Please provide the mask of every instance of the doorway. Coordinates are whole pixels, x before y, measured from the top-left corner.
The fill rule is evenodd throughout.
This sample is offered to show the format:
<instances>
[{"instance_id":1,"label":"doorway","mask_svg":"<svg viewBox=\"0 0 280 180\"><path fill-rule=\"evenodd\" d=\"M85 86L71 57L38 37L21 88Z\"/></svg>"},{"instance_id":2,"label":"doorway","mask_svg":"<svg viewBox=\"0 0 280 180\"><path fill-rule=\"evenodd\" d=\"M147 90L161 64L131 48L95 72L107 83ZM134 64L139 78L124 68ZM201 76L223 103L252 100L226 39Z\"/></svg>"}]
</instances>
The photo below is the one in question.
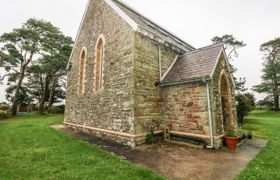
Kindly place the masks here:
<instances>
[{"instance_id":1,"label":"doorway","mask_svg":"<svg viewBox=\"0 0 280 180\"><path fill-rule=\"evenodd\" d=\"M231 87L229 83L229 81L225 73L222 73L221 77L220 78L220 96L222 119L223 127L223 131L225 132L229 130L233 127L233 116L232 97L232 92Z\"/></svg>"}]
</instances>

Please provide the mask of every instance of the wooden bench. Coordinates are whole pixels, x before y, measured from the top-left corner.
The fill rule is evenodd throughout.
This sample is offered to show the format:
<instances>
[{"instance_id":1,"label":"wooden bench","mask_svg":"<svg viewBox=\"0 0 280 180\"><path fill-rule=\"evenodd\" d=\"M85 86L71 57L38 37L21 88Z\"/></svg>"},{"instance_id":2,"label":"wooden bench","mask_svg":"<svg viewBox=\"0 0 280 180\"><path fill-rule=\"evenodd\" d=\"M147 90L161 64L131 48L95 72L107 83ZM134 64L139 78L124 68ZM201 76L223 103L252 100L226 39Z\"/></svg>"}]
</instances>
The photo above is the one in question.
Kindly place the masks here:
<instances>
[{"instance_id":1,"label":"wooden bench","mask_svg":"<svg viewBox=\"0 0 280 180\"><path fill-rule=\"evenodd\" d=\"M17 112L17 115L21 116L25 116L28 115L28 112Z\"/></svg>"}]
</instances>

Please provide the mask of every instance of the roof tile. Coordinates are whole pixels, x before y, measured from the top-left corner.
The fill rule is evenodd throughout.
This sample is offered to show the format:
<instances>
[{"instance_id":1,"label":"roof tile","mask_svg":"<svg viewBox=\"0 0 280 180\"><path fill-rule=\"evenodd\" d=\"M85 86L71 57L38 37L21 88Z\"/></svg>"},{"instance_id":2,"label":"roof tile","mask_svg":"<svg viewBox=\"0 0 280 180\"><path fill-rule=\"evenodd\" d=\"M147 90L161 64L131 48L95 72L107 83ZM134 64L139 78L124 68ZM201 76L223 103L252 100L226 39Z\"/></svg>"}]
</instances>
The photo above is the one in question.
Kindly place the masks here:
<instances>
[{"instance_id":1,"label":"roof tile","mask_svg":"<svg viewBox=\"0 0 280 180\"><path fill-rule=\"evenodd\" d=\"M190 45L181 39L176 36L172 33L163 28L147 18L123 2L119 0L112 0L118 7L134 21L138 24L138 26L149 32L150 32L159 37L163 40L182 48L185 52L188 52L195 49Z\"/></svg>"},{"instance_id":2,"label":"roof tile","mask_svg":"<svg viewBox=\"0 0 280 180\"><path fill-rule=\"evenodd\" d=\"M196 78L202 78L207 76L211 76L211 74L214 69L219 56L223 46L222 44L215 44L217 45L213 45L198 49L179 56L173 66L167 74L162 81L162 84L173 82L188 80Z\"/></svg>"}]
</instances>

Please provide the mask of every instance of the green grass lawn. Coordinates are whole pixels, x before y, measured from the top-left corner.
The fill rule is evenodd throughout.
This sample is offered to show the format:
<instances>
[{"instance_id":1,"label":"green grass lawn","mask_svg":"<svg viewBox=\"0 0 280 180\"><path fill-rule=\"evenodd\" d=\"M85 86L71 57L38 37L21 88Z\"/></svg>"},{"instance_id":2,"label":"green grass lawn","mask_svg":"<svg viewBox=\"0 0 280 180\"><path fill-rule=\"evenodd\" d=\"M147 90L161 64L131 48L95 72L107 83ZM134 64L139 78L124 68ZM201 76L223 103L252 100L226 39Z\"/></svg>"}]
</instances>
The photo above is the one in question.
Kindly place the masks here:
<instances>
[{"instance_id":1,"label":"green grass lawn","mask_svg":"<svg viewBox=\"0 0 280 180\"><path fill-rule=\"evenodd\" d=\"M102 150L93 145L88 144L57 131L49 127L50 124L60 123L64 120L62 115L33 115L29 116L15 117L5 121L0 121L0 179L164 179L150 170L138 167L109 153Z\"/></svg>"},{"instance_id":2,"label":"green grass lawn","mask_svg":"<svg viewBox=\"0 0 280 180\"><path fill-rule=\"evenodd\" d=\"M251 180L276 180L280 179L280 112L258 111L254 111L246 118L245 122L244 129L251 130L255 138L263 138L268 139L268 144L247 167L239 176L238 179Z\"/></svg>"},{"instance_id":3,"label":"green grass lawn","mask_svg":"<svg viewBox=\"0 0 280 180\"><path fill-rule=\"evenodd\" d=\"M64 120L62 115L42 115L35 114L27 116L14 117L4 121L0 121L0 179L164 179L148 169L140 168L132 164L94 146L57 131L49 127L50 124L60 123ZM253 179L273 180L280 179L280 113L264 111L254 111L246 118L244 128L253 131L254 138L264 138L269 140L267 147L262 150L257 156L238 177L238 179L244 179L248 180Z\"/></svg>"}]
</instances>

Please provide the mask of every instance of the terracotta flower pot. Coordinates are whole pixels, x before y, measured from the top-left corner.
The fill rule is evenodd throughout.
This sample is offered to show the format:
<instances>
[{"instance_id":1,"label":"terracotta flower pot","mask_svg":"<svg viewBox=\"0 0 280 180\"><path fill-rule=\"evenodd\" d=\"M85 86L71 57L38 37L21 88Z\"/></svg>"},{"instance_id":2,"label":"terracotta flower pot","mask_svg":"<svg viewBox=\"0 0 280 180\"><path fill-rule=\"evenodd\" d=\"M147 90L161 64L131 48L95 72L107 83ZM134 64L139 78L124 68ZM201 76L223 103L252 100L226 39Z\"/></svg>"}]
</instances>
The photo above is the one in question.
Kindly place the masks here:
<instances>
[{"instance_id":1,"label":"terracotta flower pot","mask_svg":"<svg viewBox=\"0 0 280 180\"><path fill-rule=\"evenodd\" d=\"M229 149L235 149L237 147L237 143L239 139L240 138L236 137L224 136L224 140L226 144Z\"/></svg>"}]
</instances>

